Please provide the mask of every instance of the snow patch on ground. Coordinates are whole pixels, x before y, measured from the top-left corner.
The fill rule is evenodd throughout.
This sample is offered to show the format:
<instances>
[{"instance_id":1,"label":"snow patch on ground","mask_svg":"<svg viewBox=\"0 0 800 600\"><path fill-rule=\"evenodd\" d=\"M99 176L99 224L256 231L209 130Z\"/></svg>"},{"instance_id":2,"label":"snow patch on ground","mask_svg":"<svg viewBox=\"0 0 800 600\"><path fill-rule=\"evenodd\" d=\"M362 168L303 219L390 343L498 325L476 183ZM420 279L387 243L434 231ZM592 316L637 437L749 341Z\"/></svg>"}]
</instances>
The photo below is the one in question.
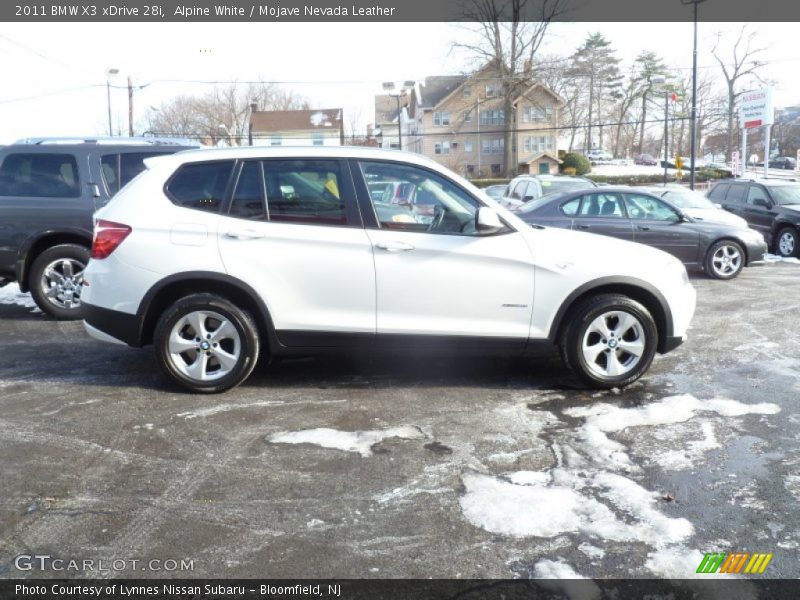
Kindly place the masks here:
<instances>
[{"instance_id":1,"label":"snow patch on ground","mask_svg":"<svg viewBox=\"0 0 800 600\"><path fill-rule=\"evenodd\" d=\"M784 484L786 488L792 495L797 501L800 501L800 475L787 475L784 480Z\"/></svg>"},{"instance_id":2,"label":"snow patch on ground","mask_svg":"<svg viewBox=\"0 0 800 600\"><path fill-rule=\"evenodd\" d=\"M288 432L279 432L268 437L267 440L272 443L299 444L309 443L323 447L357 453L366 458L372 455L371 447L385 439L393 438L410 439L425 439L425 435L419 428L411 426L401 426L387 429L348 432L329 428L321 428Z\"/></svg>"},{"instance_id":3,"label":"snow patch on ground","mask_svg":"<svg viewBox=\"0 0 800 600\"><path fill-rule=\"evenodd\" d=\"M36 309L32 312L40 312L34 301L29 293L24 293L20 291L17 283L11 283L6 286L0 288L0 304L21 306L27 308Z\"/></svg>"},{"instance_id":4,"label":"snow patch on ground","mask_svg":"<svg viewBox=\"0 0 800 600\"><path fill-rule=\"evenodd\" d=\"M231 404L225 403L207 408L179 413L175 416L191 419L212 416L220 413L243 408L281 405L285 403L281 401L260 401L256 402L243 404Z\"/></svg>"},{"instance_id":5,"label":"snow patch on ground","mask_svg":"<svg viewBox=\"0 0 800 600\"><path fill-rule=\"evenodd\" d=\"M649 554L644 566L654 574L662 578L683 579L701 576L695 573L704 556L699 550L689 550L684 546L663 548Z\"/></svg>"},{"instance_id":6,"label":"snow patch on ground","mask_svg":"<svg viewBox=\"0 0 800 600\"><path fill-rule=\"evenodd\" d=\"M654 508L658 496L625 477L608 473L601 473L593 477L586 477L561 469L554 469L542 477L532 478L528 471L518 478L513 474L507 476L510 481L514 479L531 482L524 484L514 483L483 474L469 473L461 477L467 493L459 499L464 516L474 525L493 533L517 537L553 537L567 533L581 533L597 538L616 541L640 541L654 546L681 541L693 534L694 528L687 519L666 517ZM585 488L592 488L628 517L628 522L620 520L608 506L594 498Z\"/></svg>"},{"instance_id":7,"label":"snow patch on ground","mask_svg":"<svg viewBox=\"0 0 800 600\"><path fill-rule=\"evenodd\" d=\"M672 450L653 456L651 460L665 470L684 470L693 468L706 452L721 447L721 445L715 436L713 423L704 421L701 425L702 432L704 437L700 440L687 442L686 449Z\"/></svg>"},{"instance_id":8,"label":"snow patch on ground","mask_svg":"<svg viewBox=\"0 0 800 600\"><path fill-rule=\"evenodd\" d=\"M769 254L765 254L764 259L765 262L770 263L782 262L789 263L800 264L800 260L795 257L782 257L778 255Z\"/></svg>"},{"instance_id":9,"label":"snow patch on ground","mask_svg":"<svg viewBox=\"0 0 800 600\"><path fill-rule=\"evenodd\" d=\"M542 560L537 563L534 568L534 576L539 579L585 579L585 577L579 574L568 564L562 560L555 561L553 560Z\"/></svg>"},{"instance_id":10,"label":"snow patch on ground","mask_svg":"<svg viewBox=\"0 0 800 600\"><path fill-rule=\"evenodd\" d=\"M597 560L601 559L605 556L605 552L603 549L585 542L582 542L578 547L579 550L588 557L593 560Z\"/></svg>"}]
</instances>

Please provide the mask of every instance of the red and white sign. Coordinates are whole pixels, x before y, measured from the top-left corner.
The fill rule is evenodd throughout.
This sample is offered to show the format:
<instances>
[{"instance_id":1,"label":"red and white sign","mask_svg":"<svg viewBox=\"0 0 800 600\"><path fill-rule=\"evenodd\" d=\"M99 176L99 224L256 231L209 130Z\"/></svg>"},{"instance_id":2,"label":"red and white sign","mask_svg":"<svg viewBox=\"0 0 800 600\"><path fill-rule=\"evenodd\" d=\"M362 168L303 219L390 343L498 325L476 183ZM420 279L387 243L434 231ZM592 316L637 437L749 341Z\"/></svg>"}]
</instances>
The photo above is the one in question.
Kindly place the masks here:
<instances>
[{"instance_id":1,"label":"red and white sign","mask_svg":"<svg viewBox=\"0 0 800 600\"><path fill-rule=\"evenodd\" d=\"M796 162L795 171L796 171L800 172L800 150L799 148L796 152Z\"/></svg>"},{"instance_id":2,"label":"red and white sign","mask_svg":"<svg viewBox=\"0 0 800 600\"><path fill-rule=\"evenodd\" d=\"M773 124L774 120L774 113L772 101L772 88L769 87L762 90L751 91L743 93L740 99L740 126L745 129L760 127Z\"/></svg>"},{"instance_id":3,"label":"red and white sign","mask_svg":"<svg viewBox=\"0 0 800 600\"><path fill-rule=\"evenodd\" d=\"M738 175L740 171L739 152L734 150L731 154L731 171L734 176ZM799 156L800 155L800 151L798 151Z\"/></svg>"}]
</instances>

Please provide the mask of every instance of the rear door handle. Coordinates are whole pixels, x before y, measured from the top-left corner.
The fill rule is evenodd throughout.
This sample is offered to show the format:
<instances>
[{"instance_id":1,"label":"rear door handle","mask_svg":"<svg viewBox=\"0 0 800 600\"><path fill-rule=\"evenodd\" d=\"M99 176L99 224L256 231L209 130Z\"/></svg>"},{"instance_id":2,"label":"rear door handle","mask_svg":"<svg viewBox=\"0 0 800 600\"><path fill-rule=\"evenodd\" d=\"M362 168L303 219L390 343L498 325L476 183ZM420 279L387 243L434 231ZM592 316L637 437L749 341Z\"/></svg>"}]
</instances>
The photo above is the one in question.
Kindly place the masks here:
<instances>
[{"instance_id":1,"label":"rear door handle","mask_svg":"<svg viewBox=\"0 0 800 600\"><path fill-rule=\"evenodd\" d=\"M586 230L590 229L590 226L588 225L578 224L580 225L576 225L576 228L580 230Z\"/></svg>"},{"instance_id":2,"label":"rear door handle","mask_svg":"<svg viewBox=\"0 0 800 600\"><path fill-rule=\"evenodd\" d=\"M252 240L264 238L264 234L259 233L253 230L245 230L241 231L231 231L224 233L225 238L240 240Z\"/></svg>"},{"instance_id":3,"label":"rear door handle","mask_svg":"<svg viewBox=\"0 0 800 600\"><path fill-rule=\"evenodd\" d=\"M650 231L650 227L646 226L637 226L637 229L641 231Z\"/></svg>"},{"instance_id":4,"label":"rear door handle","mask_svg":"<svg viewBox=\"0 0 800 600\"><path fill-rule=\"evenodd\" d=\"M375 245L377 248L391 252L409 251L415 248L413 245L404 242L396 241L390 241L386 242L377 242Z\"/></svg>"}]
</instances>

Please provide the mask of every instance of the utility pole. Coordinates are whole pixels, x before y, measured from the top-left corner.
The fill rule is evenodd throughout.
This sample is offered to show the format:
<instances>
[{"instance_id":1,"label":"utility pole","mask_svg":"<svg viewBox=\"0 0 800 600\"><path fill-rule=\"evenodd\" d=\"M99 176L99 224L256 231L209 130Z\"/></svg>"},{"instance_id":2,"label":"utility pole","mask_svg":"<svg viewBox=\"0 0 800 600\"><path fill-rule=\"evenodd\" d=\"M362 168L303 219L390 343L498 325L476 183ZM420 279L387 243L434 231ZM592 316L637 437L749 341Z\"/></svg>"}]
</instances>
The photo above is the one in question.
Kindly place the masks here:
<instances>
[{"instance_id":1,"label":"utility pole","mask_svg":"<svg viewBox=\"0 0 800 600\"><path fill-rule=\"evenodd\" d=\"M670 94L669 90L665 90L665 105L664 128L664 175L663 182L666 186L668 175L668 165L669 143L668 139L669 123L669 104Z\"/></svg>"},{"instance_id":2,"label":"utility pole","mask_svg":"<svg viewBox=\"0 0 800 600\"><path fill-rule=\"evenodd\" d=\"M131 78L130 76L127 77L128 97L128 110L129 132L129 137L133 137L134 133L133 124L133 88Z\"/></svg>"},{"instance_id":3,"label":"utility pole","mask_svg":"<svg viewBox=\"0 0 800 600\"><path fill-rule=\"evenodd\" d=\"M681 0L684 5L693 4L693 11L694 33L692 79L692 98L691 111L690 134L691 138L690 143L690 189L694 191L695 187L696 151L696 124L697 116L696 112L697 88L697 48L698 44L697 40L698 36L698 4L706 0Z\"/></svg>"},{"instance_id":4,"label":"utility pole","mask_svg":"<svg viewBox=\"0 0 800 600\"><path fill-rule=\"evenodd\" d=\"M115 75L119 74L119 69L114 68L110 68L106 70L107 90L107 98L108 120L108 127L109 137L113 136L112 121L111 99L110 88L110 78Z\"/></svg>"}]
</instances>

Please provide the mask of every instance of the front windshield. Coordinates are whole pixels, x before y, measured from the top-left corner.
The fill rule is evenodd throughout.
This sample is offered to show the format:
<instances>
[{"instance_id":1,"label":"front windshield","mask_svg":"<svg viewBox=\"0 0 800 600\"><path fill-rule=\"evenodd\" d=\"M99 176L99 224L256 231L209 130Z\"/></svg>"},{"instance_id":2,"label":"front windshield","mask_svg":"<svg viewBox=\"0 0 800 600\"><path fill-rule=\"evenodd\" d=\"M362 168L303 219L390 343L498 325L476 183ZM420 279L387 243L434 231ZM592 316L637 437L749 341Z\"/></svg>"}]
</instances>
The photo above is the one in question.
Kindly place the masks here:
<instances>
[{"instance_id":1,"label":"front windshield","mask_svg":"<svg viewBox=\"0 0 800 600\"><path fill-rule=\"evenodd\" d=\"M701 192L688 190L670 191L665 193L662 197L671 202L680 208L685 209L711 209L716 208L713 203L708 200Z\"/></svg>"},{"instance_id":2,"label":"front windshield","mask_svg":"<svg viewBox=\"0 0 800 600\"><path fill-rule=\"evenodd\" d=\"M770 191L775 202L780 205L800 205L800 185L787 185L783 186L770 187Z\"/></svg>"}]
</instances>

